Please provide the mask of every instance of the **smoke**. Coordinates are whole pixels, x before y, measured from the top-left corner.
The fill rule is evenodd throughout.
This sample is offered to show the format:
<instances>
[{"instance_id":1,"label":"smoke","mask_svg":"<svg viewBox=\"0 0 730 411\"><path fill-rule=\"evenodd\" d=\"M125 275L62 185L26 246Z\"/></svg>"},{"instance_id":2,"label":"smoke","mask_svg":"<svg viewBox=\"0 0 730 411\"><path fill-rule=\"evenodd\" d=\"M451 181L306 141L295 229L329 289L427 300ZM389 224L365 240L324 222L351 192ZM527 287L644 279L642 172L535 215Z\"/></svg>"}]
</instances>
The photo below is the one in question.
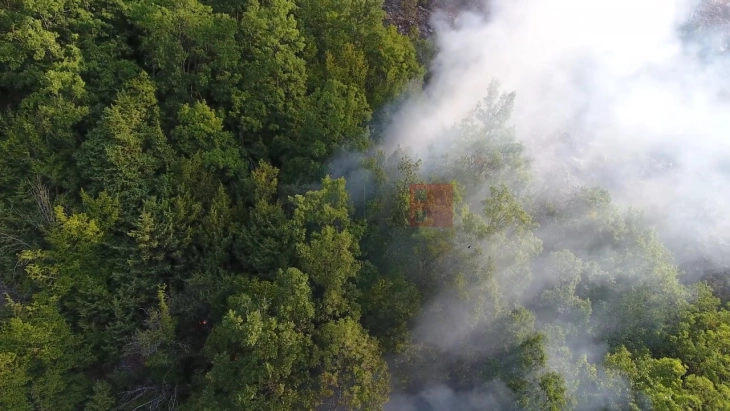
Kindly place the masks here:
<instances>
[{"instance_id":1,"label":"smoke","mask_svg":"<svg viewBox=\"0 0 730 411\"><path fill-rule=\"evenodd\" d=\"M437 385L430 387L415 395L397 394L392 397L388 405L388 409L403 411L473 411L488 410L492 411L509 410L512 398L509 390L502 382L495 382L482 392L456 392L445 385Z\"/></svg>"},{"instance_id":2,"label":"smoke","mask_svg":"<svg viewBox=\"0 0 730 411\"><path fill-rule=\"evenodd\" d=\"M452 24L443 19L435 19L438 54L432 66L433 77L426 92L403 107L390 128L387 149L399 144L422 151L443 136L443 129L461 120L486 94L490 82L496 77L504 90L518 93L512 121L533 162L534 175L557 179L560 173L609 189L617 203L640 208L653 219L663 237L681 261L700 255L720 262L726 257L730 230L730 196L720 195L730 179L730 104L727 59L704 46L722 46L716 31L705 30L690 38L683 26L696 21L697 2L686 0L626 0L587 2L578 0L495 0L489 4L489 15L464 12Z\"/></svg>"},{"instance_id":3,"label":"smoke","mask_svg":"<svg viewBox=\"0 0 730 411\"><path fill-rule=\"evenodd\" d=\"M491 82L497 78L505 92L515 91L517 96L511 122L531 161L531 171L547 194L563 193L568 185L595 185L608 189L617 204L640 209L653 224L680 264L702 258L724 265L730 257L730 195L725 193L730 184L730 78L725 50L730 17L730 2L722 0L695 1L691 0L493 0L476 12L463 11L453 22L435 15L437 55L431 69L433 75L425 92L403 104L388 128L384 148L387 152L398 146L408 146L424 157L430 148L443 146L447 128L463 120L487 94ZM505 399L505 389L488 388L481 392L458 393L442 385L414 395L395 394L387 409L497 409ZM424 341L447 352L470 338L468 325L462 324L464 305L441 295L437 302L449 320L438 323L425 312L415 330ZM598 362L607 349L596 342L561 338L549 341L551 368L560 369L559 363L582 352ZM614 391L596 389L594 399L583 401L587 410L617 399ZM553 280L547 279L527 294L534 299ZM580 382L581 376L562 374L570 384ZM556 353L567 346L569 352ZM552 228L542 227L544 234Z\"/></svg>"}]
</instances>

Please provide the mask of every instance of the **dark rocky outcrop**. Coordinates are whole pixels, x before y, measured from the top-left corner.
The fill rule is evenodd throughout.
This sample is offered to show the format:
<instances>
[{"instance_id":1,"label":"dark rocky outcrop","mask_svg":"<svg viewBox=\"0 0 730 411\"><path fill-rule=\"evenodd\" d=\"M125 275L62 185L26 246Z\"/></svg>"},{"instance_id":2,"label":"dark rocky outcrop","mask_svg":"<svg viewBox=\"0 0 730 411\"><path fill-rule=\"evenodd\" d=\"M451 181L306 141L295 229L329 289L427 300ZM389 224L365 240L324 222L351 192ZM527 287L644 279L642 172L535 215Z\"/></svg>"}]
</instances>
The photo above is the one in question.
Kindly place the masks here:
<instances>
[{"instance_id":1,"label":"dark rocky outcrop","mask_svg":"<svg viewBox=\"0 0 730 411\"><path fill-rule=\"evenodd\" d=\"M453 21L459 12L465 10L477 10L481 12L485 12L487 2L483 0L384 0L383 7L388 15L388 24L394 24L402 34L411 34L413 29L417 29L421 38L430 37L433 33L433 28L431 24L431 16L437 13L441 13L448 19Z\"/></svg>"}]
</instances>

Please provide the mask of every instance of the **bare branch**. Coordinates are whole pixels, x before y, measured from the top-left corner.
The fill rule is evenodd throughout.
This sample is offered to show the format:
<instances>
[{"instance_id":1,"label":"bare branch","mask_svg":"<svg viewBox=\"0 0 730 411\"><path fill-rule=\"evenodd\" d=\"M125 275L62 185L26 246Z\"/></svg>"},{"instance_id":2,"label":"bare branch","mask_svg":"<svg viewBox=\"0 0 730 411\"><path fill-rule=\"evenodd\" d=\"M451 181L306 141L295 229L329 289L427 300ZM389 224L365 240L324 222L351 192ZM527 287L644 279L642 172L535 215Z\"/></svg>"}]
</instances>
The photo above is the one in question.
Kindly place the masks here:
<instances>
[{"instance_id":1,"label":"bare branch","mask_svg":"<svg viewBox=\"0 0 730 411\"><path fill-rule=\"evenodd\" d=\"M47 225L54 225L56 221L53 209L53 203L48 188L41 180L40 176L36 176L36 180L31 189L32 193L37 205L40 216Z\"/></svg>"},{"instance_id":2,"label":"bare branch","mask_svg":"<svg viewBox=\"0 0 730 411\"><path fill-rule=\"evenodd\" d=\"M160 410L165 403L167 404L167 409L171 411L177 409L177 385L164 384L162 385L156 385L148 381L145 385L123 392L121 398L122 403L113 409L116 411L132 405L136 402L151 394L151 398L135 406L132 411L143 409L152 410Z\"/></svg>"},{"instance_id":3,"label":"bare branch","mask_svg":"<svg viewBox=\"0 0 730 411\"><path fill-rule=\"evenodd\" d=\"M13 243L22 245L25 249L32 249L33 247L26 242L16 237L6 233L2 232L0 232L0 241L5 240L5 242L11 242L8 245L14 244Z\"/></svg>"}]
</instances>

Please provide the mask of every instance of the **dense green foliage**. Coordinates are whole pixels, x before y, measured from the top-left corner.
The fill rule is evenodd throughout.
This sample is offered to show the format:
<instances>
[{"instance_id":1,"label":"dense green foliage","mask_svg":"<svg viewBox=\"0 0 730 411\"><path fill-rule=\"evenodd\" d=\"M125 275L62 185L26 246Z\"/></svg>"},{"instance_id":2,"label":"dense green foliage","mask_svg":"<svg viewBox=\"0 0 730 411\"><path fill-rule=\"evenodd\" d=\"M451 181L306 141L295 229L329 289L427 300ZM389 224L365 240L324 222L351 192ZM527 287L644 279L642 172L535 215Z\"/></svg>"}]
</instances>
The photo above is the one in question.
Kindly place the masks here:
<instances>
[{"instance_id":1,"label":"dense green foliage","mask_svg":"<svg viewBox=\"0 0 730 411\"><path fill-rule=\"evenodd\" d=\"M448 145L419 161L401 149L389 155L372 149L389 114L387 105L423 78L424 46L383 25L382 3L375 0L48 0L7 0L0 2L0 286L0 410L110 410L159 409L208 410L381 409L393 393L406 396L440 383L460 392L498 394L486 409L558 410L591 409L721 410L730 408L730 313L705 283L683 286L669 253L636 213L618 211L603 190L586 188L557 199L533 183L528 163L509 123L515 94L501 94L496 84L470 118L447 133ZM454 226L447 228L416 228L409 226L409 184L450 183L454 190ZM327 175L329 161L342 152L361 178L333 178Z\"/></svg>"}]
</instances>

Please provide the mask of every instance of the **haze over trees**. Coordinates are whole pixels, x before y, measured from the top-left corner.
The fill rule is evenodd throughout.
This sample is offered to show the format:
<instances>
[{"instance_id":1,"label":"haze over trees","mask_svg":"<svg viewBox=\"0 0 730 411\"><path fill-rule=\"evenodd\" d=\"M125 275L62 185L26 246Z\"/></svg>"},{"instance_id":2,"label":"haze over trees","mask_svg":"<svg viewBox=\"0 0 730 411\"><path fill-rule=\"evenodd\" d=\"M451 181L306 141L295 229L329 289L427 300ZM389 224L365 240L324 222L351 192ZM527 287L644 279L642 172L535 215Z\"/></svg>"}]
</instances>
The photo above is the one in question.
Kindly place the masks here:
<instances>
[{"instance_id":1,"label":"haze over trees","mask_svg":"<svg viewBox=\"0 0 730 411\"><path fill-rule=\"evenodd\" d=\"M528 161L509 121L516 96L493 83L486 98L467 120L445 133L446 146L419 160L405 147L389 154L376 149L394 102L422 82L430 49L417 35L405 36L383 23L385 15L378 0L88 0L5 0L0 13L0 410L317 410L428 407L419 393L438 386L463 394L450 405L460 409L521 410L730 410L730 316L724 296L705 283L682 284L671 254L637 213L617 210L606 191L588 186L560 198L533 183ZM443 229L412 227L409 223L409 184L449 183L454 189L454 225ZM335 176L330 162L337 157L344 164Z\"/></svg>"}]
</instances>

